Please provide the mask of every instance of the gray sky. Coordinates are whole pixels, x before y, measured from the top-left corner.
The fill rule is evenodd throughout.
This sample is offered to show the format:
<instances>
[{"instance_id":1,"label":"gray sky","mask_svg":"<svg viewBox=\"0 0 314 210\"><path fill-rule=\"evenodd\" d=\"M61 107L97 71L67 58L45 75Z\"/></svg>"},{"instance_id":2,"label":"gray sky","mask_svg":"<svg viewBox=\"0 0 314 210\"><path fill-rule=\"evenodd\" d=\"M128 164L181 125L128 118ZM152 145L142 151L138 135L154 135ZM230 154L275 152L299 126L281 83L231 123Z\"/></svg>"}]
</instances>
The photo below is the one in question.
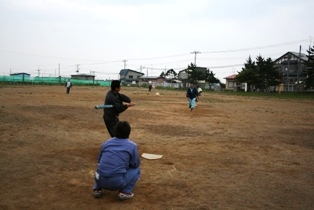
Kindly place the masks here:
<instances>
[{"instance_id":1,"label":"gray sky","mask_svg":"<svg viewBox=\"0 0 314 210\"><path fill-rule=\"evenodd\" d=\"M194 63L195 55L191 52L198 51L196 58L197 66L210 68L223 83L223 77L239 72L250 55L254 60L259 54L265 58L269 57L274 60L289 51L298 52L301 44L303 54L314 39L314 21L313 14L314 0L266 0L262 1L252 0L157 0L21 0L0 0L0 75L8 75L12 73L24 72L29 73L33 76L59 76L58 64L60 64L60 76L69 76L75 74L79 63L79 73L89 74L94 71L97 79L117 79L120 70L124 67L140 71L149 76L156 76L166 69L173 69L177 72L187 67L190 63Z\"/></svg>"}]
</instances>

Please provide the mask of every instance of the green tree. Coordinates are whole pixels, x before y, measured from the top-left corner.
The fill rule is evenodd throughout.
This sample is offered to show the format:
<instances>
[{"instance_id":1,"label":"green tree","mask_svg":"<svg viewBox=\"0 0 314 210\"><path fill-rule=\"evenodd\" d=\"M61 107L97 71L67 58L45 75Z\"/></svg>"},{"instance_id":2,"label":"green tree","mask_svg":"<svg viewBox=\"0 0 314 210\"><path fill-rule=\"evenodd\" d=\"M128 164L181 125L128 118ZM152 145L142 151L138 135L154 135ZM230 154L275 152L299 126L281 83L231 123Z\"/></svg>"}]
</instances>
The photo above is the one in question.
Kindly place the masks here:
<instances>
[{"instance_id":1,"label":"green tree","mask_svg":"<svg viewBox=\"0 0 314 210\"><path fill-rule=\"evenodd\" d=\"M185 71L188 75L187 81L190 82L195 82L193 81L197 80L198 76L196 69L196 67L192 62Z\"/></svg>"},{"instance_id":2,"label":"green tree","mask_svg":"<svg viewBox=\"0 0 314 210\"><path fill-rule=\"evenodd\" d=\"M278 84L278 71L275 67L275 64L270 57L265 60L260 54L256 59L257 69L257 88L264 90L270 87L271 86L277 86Z\"/></svg>"},{"instance_id":3,"label":"green tree","mask_svg":"<svg viewBox=\"0 0 314 210\"><path fill-rule=\"evenodd\" d=\"M188 75L188 81L190 82L194 82L198 80L205 80L206 82L213 83L220 83L220 80L216 78L214 73L211 70L207 69L206 70L206 71L201 70L197 69L197 68L192 62L188 67L186 71L186 72Z\"/></svg>"},{"instance_id":4,"label":"green tree","mask_svg":"<svg viewBox=\"0 0 314 210\"><path fill-rule=\"evenodd\" d=\"M172 84L172 80L175 78L177 78L177 74L173 69L169 69L164 75L166 78L167 76L169 80L170 77L170 81Z\"/></svg>"},{"instance_id":5,"label":"green tree","mask_svg":"<svg viewBox=\"0 0 314 210\"><path fill-rule=\"evenodd\" d=\"M216 78L214 73L209 69L207 69L206 74L206 76L205 81L209 83L220 83L220 80L217 78Z\"/></svg>"},{"instance_id":6,"label":"green tree","mask_svg":"<svg viewBox=\"0 0 314 210\"><path fill-rule=\"evenodd\" d=\"M305 89L314 88L314 47L310 47L308 51L307 49L308 54L307 56L308 60L305 63L306 67L305 72L307 76L305 80Z\"/></svg>"},{"instance_id":7,"label":"green tree","mask_svg":"<svg viewBox=\"0 0 314 210\"><path fill-rule=\"evenodd\" d=\"M256 59L256 82L255 84L256 88L263 90L265 89L265 85L266 73L265 61L263 57L260 54Z\"/></svg>"},{"instance_id":8,"label":"green tree","mask_svg":"<svg viewBox=\"0 0 314 210\"><path fill-rule=\"evenodd\" d=\"M177 77L177 73L172 69L169 69L165 74L164 76L167 76L165 77L170 76L172 78L176 78Z\"/></svg>"},{"instance_id":9,"label":"green tree","mask_svg":"<svg viewBox=\"0 0 314 210\"><path fill-rule=\"evenodd\" d=\"M265 69L266 73L265 80L265 87L269 88L267 87L273 86L275 87L279 85L281 81L282 78L279 78L283 75L281 74L280 74L278 70L275 66L275 64L272 60L271 58L267 58L265 62Z\"/></svg>"},{"instance_id":10,"label":"green tree","mask_svg":"<svg viewBox=\"0 0 314 210\"><path fill-rule=\"evenodd\" d=\"M245 64L244 62L244 67L241 72L238 72L238 74L236 77L236 81L240 83L245 83L245 81L248 85L249 89L251 89L251 87L255 85L257 81L256 71L256 67L257 68L254 60L253 62L250 56L249 57L246 62Z\"/></svg>"},{"instance_id":11,"label":"green tree","mask_svg":"<svg viewBox=\"0 0 314 210\"><path fill-rule=\"evenodd\" d=\"M251 57L246 61L248 62L244 64L244 67L240 73L239 71L235 81L240 82L242 83L245 82L248 84L248 87L254 86L259 89L263 91L271 86L277 86L278 84L278 72L274 65L275 65L271 58L267 58L266 60L260 55L256 57L256 62L252 61Z\"/></svg>"}]
</instances>

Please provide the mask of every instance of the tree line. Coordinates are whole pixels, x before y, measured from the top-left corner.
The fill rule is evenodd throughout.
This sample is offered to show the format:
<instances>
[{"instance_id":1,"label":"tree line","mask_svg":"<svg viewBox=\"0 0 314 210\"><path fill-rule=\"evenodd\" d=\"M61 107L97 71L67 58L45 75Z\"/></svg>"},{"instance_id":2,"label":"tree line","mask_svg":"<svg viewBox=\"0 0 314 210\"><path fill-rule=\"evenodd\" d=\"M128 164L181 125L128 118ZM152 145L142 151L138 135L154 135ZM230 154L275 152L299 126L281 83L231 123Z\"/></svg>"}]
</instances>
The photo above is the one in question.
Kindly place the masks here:
<instances>
[{"instance_id":1,"label":"tree line","mask_svg":"<svg viewBox=\"0 0 314 210\"><path fill-rule=\"evenodd\" d=\"M255 61L252 61L251 56L247 59L241 72L238 72L236 79L237 82L242 83L246 82L248 85L248 87L253 87L257 89L264 90L272 86L275 87L282 83L286 82L284 76L275 66L274 60L273 62L271 58L264 59L260 54ZM304 72L306 76L304 83L304 88L307 89L314 88L314 48L310 47L307 51L308 55L307 56L307 61L305 61L305 68Z\"/></svg>"},{"instance_id":2,"label":"tree line","mask_svg":"<svg viewBox=\"0 0 314 210\"><path fill-rule=\"evenodd\" d=\"M283 74L277 68L274 61L270 58L263 58L261 55L257 56L254 62L250 56L249 57L244 64L243 70L239 72L235 79L239 83L247 83L249 88L259 89L262 91L271 87L275 87L282 83L286 82ZM188 82L202 80L209 83L221 83L219 79L215 77L215 75L210 69L206 69L206 71L200 71L192 62L185 71L188 76ZM304 72L307 76L304 82L305 89L314 88L314 48L312 45L307 52L307 60L305 63L306 68L305 68ZM167 77L171 76L171 78L178 78L178 74L172 69L167 70L169 71L162 72L160 76Z\"/></svg>"},{"instance_id":3,"label":"tree line","mask_svg":"<svg viewBox=\"0 0 314 210\"><path fill-rule=\"evenodd\" d=\"M221 83L219 79L215 77L215 75L210 69L206 69L206 71L201 71L197 69L196 64L195 66L192 62L187 68L185 71L186 72L188 76L187 81L190 82L194 82L200 80L204 80L205 82L212 83ZM178 78L178 74L172 69L169 69L166 73L162 72L160 76Z\"/></svg>"}]
</instances>

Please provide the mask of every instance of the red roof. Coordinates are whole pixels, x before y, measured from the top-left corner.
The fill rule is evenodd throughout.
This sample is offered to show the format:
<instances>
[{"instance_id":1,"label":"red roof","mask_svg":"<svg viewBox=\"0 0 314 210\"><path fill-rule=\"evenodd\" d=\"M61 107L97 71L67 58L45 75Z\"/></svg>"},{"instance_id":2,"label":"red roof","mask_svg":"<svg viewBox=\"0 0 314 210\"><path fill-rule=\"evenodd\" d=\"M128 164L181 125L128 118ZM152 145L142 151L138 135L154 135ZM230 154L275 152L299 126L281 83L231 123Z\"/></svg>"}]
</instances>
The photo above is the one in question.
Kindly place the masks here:
<instances>
[{"instance_id":1,"label":"red roof","mask_svg":"<svg viewBox=\"0 0 314 210\"><path fill-rule=\"evenodd\" d=\"M236 79L234 78L238 75L237 74L233 74L233 75L228 76L223 79Z\"/></svg>"}]
</instances>

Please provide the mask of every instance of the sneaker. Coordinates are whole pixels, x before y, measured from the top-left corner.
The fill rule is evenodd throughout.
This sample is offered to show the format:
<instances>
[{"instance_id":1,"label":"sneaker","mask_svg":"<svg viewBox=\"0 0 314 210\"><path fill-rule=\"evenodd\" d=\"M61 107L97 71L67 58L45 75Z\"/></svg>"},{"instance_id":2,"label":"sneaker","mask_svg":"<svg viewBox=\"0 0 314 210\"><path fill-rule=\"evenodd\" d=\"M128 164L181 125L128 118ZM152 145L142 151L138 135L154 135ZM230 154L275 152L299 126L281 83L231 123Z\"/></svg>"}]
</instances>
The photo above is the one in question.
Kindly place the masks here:
<instances>
[{"instance_id":1,"label":"sneaker","mask_svg":"<svg viewBox=\"0 0 314 210\"><path fill-rule=\"evenodd\" d=\"M102 190L100 189L94 189L93 192L93 196L96 198L100 198L102 195Z\"/></svg>"},{"instance_id":2,"label":"sneaker","mask_svg":"<svg viewBox=\"0 0 314 210\"><path fill-rule=\"evenodd\" d=\"M131 198L134 197L134 193L127 193L119 192L119 196L118 194L120 200L126 200Z\"/></svg>"}]
</instances>

